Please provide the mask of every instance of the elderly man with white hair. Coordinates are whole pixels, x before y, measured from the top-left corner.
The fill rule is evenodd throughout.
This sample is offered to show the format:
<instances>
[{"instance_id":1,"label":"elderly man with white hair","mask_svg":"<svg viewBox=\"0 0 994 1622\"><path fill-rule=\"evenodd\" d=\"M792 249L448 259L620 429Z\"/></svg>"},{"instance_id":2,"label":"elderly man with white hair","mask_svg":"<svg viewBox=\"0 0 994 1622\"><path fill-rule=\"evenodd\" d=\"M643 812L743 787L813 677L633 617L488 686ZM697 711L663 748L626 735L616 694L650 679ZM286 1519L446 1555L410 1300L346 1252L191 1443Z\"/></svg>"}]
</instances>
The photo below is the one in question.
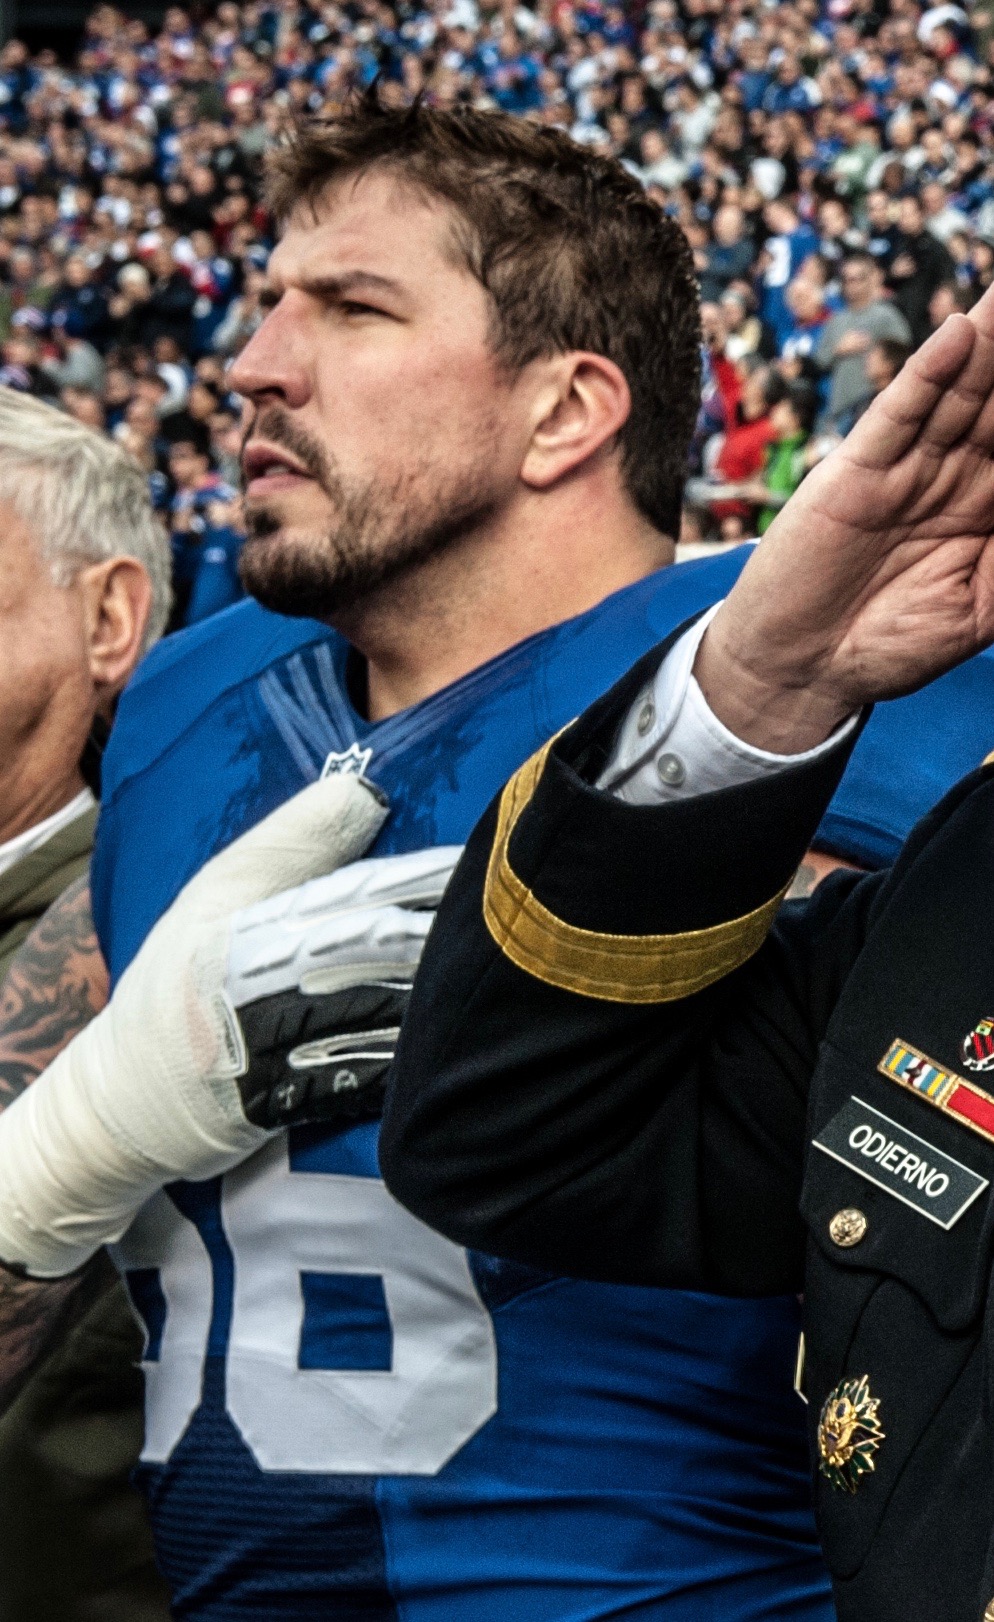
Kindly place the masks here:
<instances>
[{"instance_id":1,"label":"elderly man with white hair","mask_svg":"<svg viewBox=\"0 0 994 1622\"><path fill-rule=\"evenodd\" d=\"M96 819L97 740L140 657L163 630L169 609L169 544L151 508L145 477L119 446L61 412L27 395L0 386L0 977L42 913L76 881L85 886ZM168 1615L152 1560L143 1509L127 1478L141 1441L140 1392L133 1362L141 1348L123 1293L117 1284L91 1308L64 1347L37 1373L0 1424L0 1612L5 1622L101 1617L101 1622L161 1622ZM20 1037L38 1040L37 1019L18 1031L16 974L0 986L0 1002L14 1022L0 1055L0 1093L20 1088L24 1066L18 1052ZM66 1009L53 999L46 1036L57 1050ZM40 979L44 977L45 925L31 939ZM77 994L84 1001L92 990L83 976Z\"/></svg>"}]
</instances>

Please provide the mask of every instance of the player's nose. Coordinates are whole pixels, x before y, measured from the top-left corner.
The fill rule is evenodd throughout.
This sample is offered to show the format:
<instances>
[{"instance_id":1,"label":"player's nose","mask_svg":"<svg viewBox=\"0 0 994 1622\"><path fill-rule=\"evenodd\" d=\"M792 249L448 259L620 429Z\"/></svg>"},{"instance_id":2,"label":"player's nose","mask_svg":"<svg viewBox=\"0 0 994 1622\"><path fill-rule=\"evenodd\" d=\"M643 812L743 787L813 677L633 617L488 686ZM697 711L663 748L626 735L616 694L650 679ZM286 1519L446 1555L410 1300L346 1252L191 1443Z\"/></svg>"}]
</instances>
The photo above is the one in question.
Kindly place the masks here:
<instances>
[{"instance_id":1,"label":"player's nose","mask_svg":"<svg viewBox=\"0 0 994 1622\"><path fill-rule=\"evenodd\" d=\"M273 396L292 408L303 406L311 395L310 373L303 359L303 347L292 309L288 309L285 297L265 318L233 363L228 375L231 387L242 396L257 403Z\"/></svg>"}]
</instances>

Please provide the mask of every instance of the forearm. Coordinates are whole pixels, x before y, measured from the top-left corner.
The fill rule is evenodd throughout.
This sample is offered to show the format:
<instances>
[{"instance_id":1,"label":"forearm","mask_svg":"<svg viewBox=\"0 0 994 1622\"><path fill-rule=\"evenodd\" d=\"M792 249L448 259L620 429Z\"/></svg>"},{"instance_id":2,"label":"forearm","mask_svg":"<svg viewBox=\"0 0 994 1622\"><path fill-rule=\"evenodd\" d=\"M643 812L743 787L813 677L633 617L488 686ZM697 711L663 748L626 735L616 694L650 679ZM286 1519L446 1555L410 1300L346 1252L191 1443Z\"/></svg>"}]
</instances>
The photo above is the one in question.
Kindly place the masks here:
<instances>
[{"instance_id":1,"label":"forearm","mask_svg":"<svg viewBox=\"0 0 994 1622\"><path fill-rule=\"evenodd\" d=\"M79 1030L83 1029L107 1001L108 976L93 926L87 876L76 881L45 914L22 945L0 987L0 1109L12 1102L45 1068Z\"/></svg>"},{"instance_id":2,"label":"forearm","mask_svg":"<svg viewBox=\"0 0 994 1622\"><path fill-rule=\"evenodd\" d=\"M767 752L789 755L802 753L825 742L851 715L853 707L839 687L819 681L821 648L813 646L809 658L792 642L786 626L782 644L771 638L762 641L742 632L742 622L733 609L717 613L699 649L693 672L708 706L729 731L744 742Z\"/></svg>"},{"instance_id":3,"label":"forearm","mask_svg":"<svg viewBox=\"0 0 994 1622\"><path fill-rule=\"evenodd\" d=\"M85 1027L107 1000L107 975L90 914L88 879L84 876L64 892L23 943L0 987L0 1109L6 1108L32 1083L77 1032ZM0 1412L12 1402L31 1371L116 1276L109 1264L101 1260L62 1280L42 1282L23 1277L0 1265Z\"/></svg>"}]
</instances>

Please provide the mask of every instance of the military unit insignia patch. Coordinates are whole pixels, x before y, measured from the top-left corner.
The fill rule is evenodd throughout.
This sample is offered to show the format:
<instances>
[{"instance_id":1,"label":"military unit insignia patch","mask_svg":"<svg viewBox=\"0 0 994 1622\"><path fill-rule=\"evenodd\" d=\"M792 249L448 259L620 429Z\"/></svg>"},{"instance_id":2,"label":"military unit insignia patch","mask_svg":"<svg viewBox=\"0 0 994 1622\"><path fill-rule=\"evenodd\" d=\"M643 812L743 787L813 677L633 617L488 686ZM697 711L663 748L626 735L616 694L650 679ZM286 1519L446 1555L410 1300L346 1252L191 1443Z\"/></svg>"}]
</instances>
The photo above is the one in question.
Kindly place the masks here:
<instances>
[{"instance_id":1,"label":"military unit insignia patch","mask_svg":"<svg viewBox=\"0 0 994 1622\"><path fill-rule=\"evenodd\" d=\"M994 1016L984 1016L962 1041L961 1048L963 1062L967 1069L976 1072L983 1072L994 1070Z\"/></svg>"},{"instance_id":2,"label":"military unit insignia patch","mask_svg":"<svg viewBox=\"0 0 994 1622\"><path fill-rule=\"evenodd\" d=\"M871 1396L868 1376L864 1375L840 1382L829 1394L821 1410L817 1435L820 1473L838 1490L855 1493L863 1475L876 1469L874 1456L885 1437L878 1415L879 1401Z\"/></svg>"},{"instance_id":3,"label":"military unit insignia patch","mask_svg":"<svg viewBox=\"0 0 994 1622\"><path fill-rule=\"evenodd\" d=\"M942 1110L979 1135L994 1143L994 1097L956 1073L944 1069L922 1053L897 1039L890 1046L877 1068L880 1073L917 1093L923 1100ZM988 1023L985 1019L977 1024L978 1033ZM965 1040L970 1041L974 1033Z\"/></svg>"}]
</instances>

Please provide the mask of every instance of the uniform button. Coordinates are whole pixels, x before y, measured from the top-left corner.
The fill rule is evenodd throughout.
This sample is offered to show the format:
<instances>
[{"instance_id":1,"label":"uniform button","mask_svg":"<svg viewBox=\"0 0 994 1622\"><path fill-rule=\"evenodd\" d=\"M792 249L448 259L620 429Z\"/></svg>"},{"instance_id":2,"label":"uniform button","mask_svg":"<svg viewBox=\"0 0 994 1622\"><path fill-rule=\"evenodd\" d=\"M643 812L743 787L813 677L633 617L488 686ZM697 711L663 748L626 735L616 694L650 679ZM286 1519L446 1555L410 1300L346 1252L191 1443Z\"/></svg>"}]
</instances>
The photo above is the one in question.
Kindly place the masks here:
<instances>
[{"instance_id":1,"label":"uniform button","mask_svg":"<svg viewBox=\"0 0 994 1622\"><path fill-rule=\"evenodd\" d=\"M640 736L645 736L654 724L655 718L655 708L652 700L647 700L639 710L637 718L637 731Z\"/></svg>"},{"instance_id":2,"label":"uniform button","mask_svg":"<svg viewBox=\"0 0 994 1622\"><path fill-rule=\"evenodd\" d=\"M680 757L671 753L663 753L657 758L656 767L657 773L661 781L669 787L677 787L685 781L686 772L684 764Z\"/></svg>"},{"instance_id":3,"label":"uniform button","mask_svg":"<svg viewBox=\"0 0 994 1622\"><path fill-rule=\"evenodd\" d=\"M859 1244L865 1236L868 1224L864 1213L856 1208L843 1208L834 1215L829 1224L829 1233L833 1242L840 1247L848 1248Z\"/></svg>"}]
</instances>

